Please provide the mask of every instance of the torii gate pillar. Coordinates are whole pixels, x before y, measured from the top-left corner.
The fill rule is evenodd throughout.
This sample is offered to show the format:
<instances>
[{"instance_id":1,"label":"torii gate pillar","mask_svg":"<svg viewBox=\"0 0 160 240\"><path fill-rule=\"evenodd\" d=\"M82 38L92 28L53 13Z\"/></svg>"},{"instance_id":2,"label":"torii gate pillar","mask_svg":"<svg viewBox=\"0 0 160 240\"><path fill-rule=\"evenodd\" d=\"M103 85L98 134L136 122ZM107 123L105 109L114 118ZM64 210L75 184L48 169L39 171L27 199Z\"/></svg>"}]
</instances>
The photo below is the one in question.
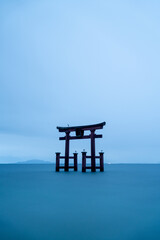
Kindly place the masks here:
<instances>
[{"instance_id":1,"label":"torii gate pillar","mask_svg":"<svg viewBox=\"0 0 160 240\"><path fill-rule=\"evenodd\" d=\"M95 162L95 135L94 137L95 130L91 130L91 171L94 172L96 171L95 166L96 165Z\"/></svg>"},{"instance_id":2,"label":"torii gate pillar","mask_svg":"<svg viewBox=\"0 0 160 240\"><path fill-rule=\"evenodd\" d=\"M69 163L69 136L70 132L69 131L67 132L66 133L65 148L65 171L68 171Z\"/></svg>"}]
</instances>

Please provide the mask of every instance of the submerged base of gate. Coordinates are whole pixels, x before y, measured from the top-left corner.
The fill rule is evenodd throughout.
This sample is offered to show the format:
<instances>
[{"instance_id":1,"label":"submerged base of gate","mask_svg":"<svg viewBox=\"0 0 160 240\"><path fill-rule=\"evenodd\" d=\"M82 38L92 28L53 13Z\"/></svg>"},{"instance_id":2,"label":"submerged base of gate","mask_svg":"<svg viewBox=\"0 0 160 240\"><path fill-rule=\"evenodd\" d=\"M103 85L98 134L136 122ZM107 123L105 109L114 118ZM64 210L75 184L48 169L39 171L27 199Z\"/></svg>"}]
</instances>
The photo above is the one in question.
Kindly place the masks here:
<instances>
[{"instance_id":1,"label":"submerged base of gate","mask_svg":"<svg viewBox=\"0 0 160 240\"><path fill-rule=\"evenodd\" d=\"M98 169L102 172L104 171L104 153L102 152L99 153L99 156L94 156L94 159L93 156L87 156L87 152L83 151L82 154L82 172L86 172L87 169L91 170L92 172L96 172L97 168ZM66 164L66 160L65 156L60 156L60 152L57 152L56 155L56 170L58 173L60 169L64 169L64 171L69 171L69 169L74 169L72 170L77 171L77 157L78 153L73 153L73 156L70 156L67 162L68 164ZM91 160L91 164L88 166L86 163L86 159L90 159ZM65 161L65 162L62 166L60 163L60 159L64 159ZM69 160L69 159L73 159L73 165L69 165ZM99 164L97 165L95 160L98 159L99 159Z\"/></svg>"},{"instance_id":2,"label":"submerged base of gate","mask_svg":"<svg viewBox=\"0 0 160 240\"><path fill-rule=\"evenodd\" d=\"M69 169L74 169L72 170L77 171L77 157L78 153L74 153L72 154L74 155L69 157L67 162L68 164L66 164L66 161L65 156L60 156L60 152L57 152L56 155L56 169L57 173L60 169L64 169L64 171L69 171ZM74 159L73 165L69 165L69 158L70 159ZM65 161L64 165L61 165L60 163L60 159L65 159Z\"/></svg>"},{"instance_id":3,"label":"submerged base of gate","mask_svg":"<svg viewBox=\"0 0 160 240\"><path fill-rule=\"evenodd\" d=\"M87 169L91 169L92 172L96 172L96 169L99 169L102 173L104 170L104 161L103 159L104 153L102 152L99 153L99 156L89 156L85 155L88 153L84 151L82 153L82 172L86 172ZM91 159L91 164L89 167L86 163L86 160L87 158ZM94 160L99 159L99 164L97 167L96 162L96 161Z\"/></svg>"}]
</instances>

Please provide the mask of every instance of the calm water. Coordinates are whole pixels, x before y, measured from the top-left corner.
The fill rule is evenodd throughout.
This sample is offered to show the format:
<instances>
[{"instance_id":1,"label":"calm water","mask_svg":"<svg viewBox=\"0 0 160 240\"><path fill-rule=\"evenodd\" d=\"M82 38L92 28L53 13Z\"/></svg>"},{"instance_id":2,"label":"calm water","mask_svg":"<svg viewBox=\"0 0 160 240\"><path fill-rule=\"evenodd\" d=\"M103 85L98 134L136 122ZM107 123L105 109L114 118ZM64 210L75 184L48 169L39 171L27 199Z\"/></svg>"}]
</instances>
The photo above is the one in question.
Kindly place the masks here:
<instances>
[{"instance_id":1,"label":"calm water","mask_svg":"<svg viewBox=\"0 0 160 240\"><path fill-rule=\"evenodd\" d=\"M98 240L160 240L160 165L105 165L105 173L85 173L65 172L55 173L53 165L0 165L0 239L18 239L23 240L27 239L42 240L73 240L85 239Z\"/></svg>"}]
</instances>

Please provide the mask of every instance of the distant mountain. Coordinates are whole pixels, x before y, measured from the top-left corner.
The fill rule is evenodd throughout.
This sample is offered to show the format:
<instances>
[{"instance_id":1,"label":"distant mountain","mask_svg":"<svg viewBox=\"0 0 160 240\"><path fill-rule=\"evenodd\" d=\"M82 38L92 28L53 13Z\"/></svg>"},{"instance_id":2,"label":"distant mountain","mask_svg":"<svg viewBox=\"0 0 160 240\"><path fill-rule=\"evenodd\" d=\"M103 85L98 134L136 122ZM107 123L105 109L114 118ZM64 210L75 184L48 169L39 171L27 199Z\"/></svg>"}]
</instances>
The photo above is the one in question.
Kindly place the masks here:
<instances>
[{"instance_id":1,"label":"distant mountain","mask_svg":"<svg viewBox=\"0 0 160 240\"><path fill-rule=\"evenodd\" d=\"M16 162L16 164L52 164L52 162L48 161L41 160L35 159L31 159L33 160L29 160L21 162Z\"/></svg>"}]
</instances>

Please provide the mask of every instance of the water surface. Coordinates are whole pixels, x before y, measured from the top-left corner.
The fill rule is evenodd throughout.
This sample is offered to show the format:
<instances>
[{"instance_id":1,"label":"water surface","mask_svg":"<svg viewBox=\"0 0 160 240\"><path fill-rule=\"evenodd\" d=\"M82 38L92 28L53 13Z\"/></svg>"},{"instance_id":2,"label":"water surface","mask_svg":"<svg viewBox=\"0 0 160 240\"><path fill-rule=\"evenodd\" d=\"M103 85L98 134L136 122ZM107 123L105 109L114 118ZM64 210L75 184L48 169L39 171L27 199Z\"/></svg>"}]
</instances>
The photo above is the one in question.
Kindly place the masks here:
<instances>
[{"instance_id":1,"label":"water surface","mask_svg":"<svg viewBox=\"0 0 160 240\"><path fill-rule=\"evenodd\" d=\"M10 239L18 239L23 240L27 239L40 240L81 240L124 240L160 240L160 165L106 165L104 173L97 172L95 173L81 173L80 168L78 172L63 172L56 173L53 165L48 164L44 165L33 164L29 165L8 165L0 165L0 240Z\"/></svg>"}]
</instances>

